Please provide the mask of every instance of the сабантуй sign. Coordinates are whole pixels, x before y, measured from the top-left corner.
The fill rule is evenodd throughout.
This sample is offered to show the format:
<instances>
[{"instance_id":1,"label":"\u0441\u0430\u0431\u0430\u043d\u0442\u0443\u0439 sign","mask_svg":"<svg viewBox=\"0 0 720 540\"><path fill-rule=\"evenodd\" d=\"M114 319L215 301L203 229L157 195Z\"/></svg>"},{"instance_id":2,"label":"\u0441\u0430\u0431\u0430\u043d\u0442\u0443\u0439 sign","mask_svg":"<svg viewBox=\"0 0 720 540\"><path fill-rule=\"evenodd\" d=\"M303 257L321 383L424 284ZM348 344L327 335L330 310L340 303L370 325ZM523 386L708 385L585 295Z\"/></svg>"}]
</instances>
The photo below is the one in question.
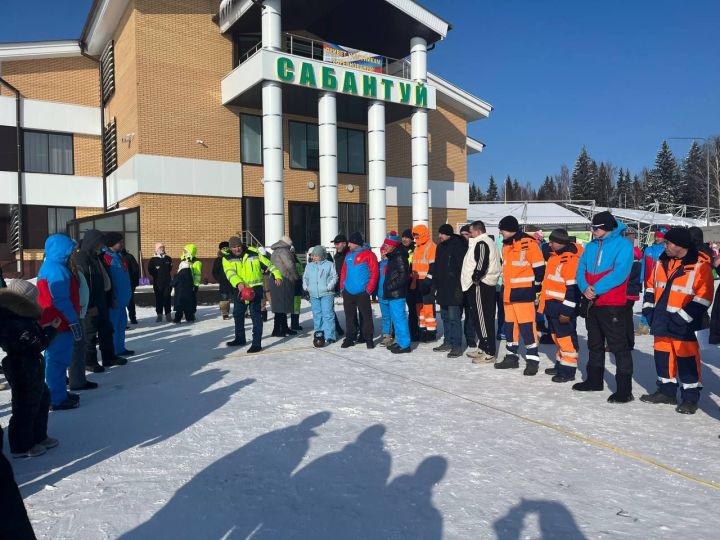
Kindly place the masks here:
<instances>
[{"instance_id":1,"label":"\u0441\u0430\u0431\u0430\u043d\u0442\u0443\u0439 sign","mask_svg":"<svg viewBox=\"0 0 720 540\"><path fill-rule=\"evenodd\" d=\"M357 72L347 69L339 70L332 66L326 66L304 61L297 65L293 59L283 56L279 56L276 61L276 73L278 81L296 84L301 86L363 97L370 99L378 99L418 107L428 108L428 88L424 83L404 82L367 72Z\"/></svg>"}]
</instances>

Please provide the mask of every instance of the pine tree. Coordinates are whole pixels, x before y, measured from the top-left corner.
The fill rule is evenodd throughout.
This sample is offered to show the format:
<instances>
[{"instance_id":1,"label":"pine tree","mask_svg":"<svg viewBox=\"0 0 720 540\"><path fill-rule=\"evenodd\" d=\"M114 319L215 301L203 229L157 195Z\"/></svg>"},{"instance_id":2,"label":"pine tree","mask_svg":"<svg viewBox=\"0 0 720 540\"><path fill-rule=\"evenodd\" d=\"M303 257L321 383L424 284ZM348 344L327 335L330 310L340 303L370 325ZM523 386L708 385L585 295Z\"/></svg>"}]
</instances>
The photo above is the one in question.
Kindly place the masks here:
<instances>
[{"instance_id":1,"label":"pine tree","mask_svg":"<svg viewBox=\"0 0 720 540\"><path fill-rule=\"evenodd\" d=\"M633 179L632 187L633 207L638 209L644 207L644 203L646 190L646 183L649 176L649 171L644 168L640 176L636 174Z\"/></svg>"},{"instance_id":2,"label":"pine tree","mask_svg":"<svg viewBox=\"0 0 720 540\"><path fill-rule=\"evenodd\" d=\"M509 174L504 181L503 190L503 199L506 201L510 201L514 200L513 195L513 190L512 181Z\"/></svg>"},{"instance_id":3,"label":"pine tree","mask_svg":"<svg viewBox=\"0 0 720 540\"><path fill-rule=\"evenodd\" d=\"M594 198L598 206L610 206L613 193L613 183L612 179L613 173L613 166L609 163L602 162L596 169L597 171L597 179L594 185Z\"/></svg>"},{"instance_id":4,"label":"pine tree","mask_svg":"<svg viewBox=\"0 0 720 540\"><path fill-rule=\"evenodd\" d=\"M685 185L686 193L686 204L705 208L706 204L707 175L706 158L700 145L695 140L683 161L681 172Z\"/></svg>"},{"instance_id":5,"label":"pine tree","mask_svg":"<svg viewBox=\"0 0 720 540\"><path fill-rule=\"evenodd\" d=\"M490 201L498 201L498 188L493 175L489 180L488 186L485 198L485 200Z\"/></svg>"},{"instance_id":6,"label":"pine tree","mask_svg":"<svg viewBox=\"0 0 720 540\"><path fill-rule=\"evenodd\" d=\"M517 179L514 179L512 185L512 189L513 199L511 200L521 200L522 198L522 189Z\"/></svg>"},{"instance_id":7,"label":"pine tree","mask_svg":"<svg viewBox=\"0 0 720 540\"><path fill-rule=\"evenodd\" d=\"M477 201L477 188L474 183L471 183L469 189L469 200L472 202Z\"/></svg>"},{"instance_id":8,"label":"pine tree","mask_svg":"<svg viewBox=\"0 0 720 540\"><path fill-rule=\"evenodd\" d=\"M632 201L631 193L632 187L629 171L624 171L620 167L618 174L618 178L613 199L616 201L617 206L623 208L627 208L628 203Z\"/></svg>"},{"instance_id":9,"label":"pine tree","mask_svg":"<svg viewBox=\"0 0 720 540\"><path fill-rule=\"evenodd\" d=\"M538 190L536 196L537 200L552 200L557 199L557 192L555 182L552 176L546 176L545 180L541 186Z\"/></svg>"},{"instance_id":10,"label":"pine tree","mask_svg":"<svg viewBox=\"0 0 720 540\"><path fill-rule=\"evenodd\" d=\"M575 200L592 199L593 187L593 183L596 176L593 167L594 163L588 153L584 145L576 161L572 176L570 193L571 199Z\"/></svg>"},{"instance_id":11,"label":"pine tree","mask_svg":"<svg viewBox=\"0 0 720 540\"><path fill-rule=\"evenodd\" d=\"M649 173L645 186L645 204L651 204L657 201L665 203L675 203L676 191L674 183L678 181L677 164L667 142L663 141L661 147L656 156L655 166Z\"/></svg>"}]
</instances>

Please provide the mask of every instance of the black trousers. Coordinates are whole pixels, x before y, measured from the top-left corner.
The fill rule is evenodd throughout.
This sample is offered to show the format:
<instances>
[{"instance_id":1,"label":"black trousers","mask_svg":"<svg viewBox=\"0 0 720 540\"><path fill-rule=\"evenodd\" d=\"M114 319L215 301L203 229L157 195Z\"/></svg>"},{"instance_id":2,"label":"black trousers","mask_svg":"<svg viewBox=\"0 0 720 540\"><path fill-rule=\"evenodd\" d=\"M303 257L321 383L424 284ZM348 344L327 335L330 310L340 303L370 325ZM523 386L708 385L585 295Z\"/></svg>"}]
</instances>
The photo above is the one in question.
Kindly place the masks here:
<instances>
[{"instance_id":1,"label":"black trousers","mask_svg":"<svg viewBox=\"0 0 720 540\"><path fill-rule=\"evenodd\" d=\"M100 350L103 364L110 362L115 358L113 339L113 329L107 309L96 308L97 314L91 315L89 310L85 318L81 320L85 339L86 348L85 351L85 366L98 365L96 347L98 342Z\"/></svg>"},{"instance_id":2,"label":"black trousers","mask_svg":"<svg viewBox=\"0 0 720 540\"><path fill-rule=\"evenodd\" d=\"M468 347L473 347L477 346L477 342L478 340L472 315L471 315L466 294L462 310L461 316L463 316L463 330Z\"/></svg>"},{"instance_id":3,"label":"black trousers","mask_svg":"<svg viewBox=\"0 0 720 540\"><path fill-rule=\"evenodd\" d=\"M491 286L480 282L479 286L474 284L465 292L465 296L471 318L474 324L475 332L478 337L478 347L487 354L491 356L496 356L496 339L494 323L495 322L496 290L495 286Z\"/></svg>"},{"instance_id":4,"label":"black trousers","mask_svg":"<svg viewBox=\"0 0 720 540\"><path fill-rule=\"evenodd\" d=\"M357 332L358 324L357 316L359 310L361 322L361 337L366 343L373 341L374 333L374 329L370 296L367 292L363 292L356 294L349 294L346 290L343 293L343 307L346 320L346 333L347 339L353 339Z\"/></svg>"},{"instance_id":5,"label":"black trousers","mask_svg":"<svg viewBox=\"0 0 720 540\"><path fill-rule=\"evenodd\" d=\"M35 536L30 522L10 464L2 452L3 431L0 427L0 538L4 539L25 540L35 540Z\"/></svg>"},{"instance_id":6,"label":"black trousers","mask_svg":"<svg viewBox=\"0 0 720 540\"><path fill-rule=\"evenodd\" d=\"M48 389L45 383L44 362L41 356L33 358L20 355L11 355L2 360L3 371L11 388L11 399L12 415L9 422L8 436L11 452L18 453L24 452L47 438L48 413L50 404L50 397Z\"/></svg>"},{"instance_id":7,"label":"black trousers","mask_svg":"<svg viewBox=\"0 0 720 540\"><path fill-rule=\"evenodd\" d=\"M169 284L160 286L154 285L153 289L155 297L155 306L157 315L162 313L169 314L171 313L171 296L172 286Z\"/></svg>"},{"instance_id":8,"label":"black trousers","mask_svg":"<svg viewBox=\"0 0 720 540\"><path fill-rule=\"evenodd\" d=\"M417 289L409 289L406 297L406 301L408 308L408 323L411 341L415 342L419 341L420 332L419 327L419 321L417 311L417 305L420 301L420 297Z\"/></svg>"},{"instance_id":9,"label":"black trousers","mask_svg":"<svg viewBox=\"0 0 720 540\"><path fill-rule=\"evenodd\" d=\"M589 353L588 370L594 368L600 370L604 369L605 363L606 343L610 352L614 354L616 361L616 374L633 375L633 363L631 349L631 342L628 335L628 323L627 318L631 316L631 312L626 305L618 306L593 306L588 310L588 315L586 319L587 337L587 344Z\"/></svg>"},{"instance_id":10,"label":"black trousers","mask_svg":"<svg viewBox=\"0 0 720 540\"><path fill-rule=\"evenodd\" d=\"M136 310L134 294L135 294L135 288L132 288L131 293L130 299L127 307L128 317L129 321L136 321Z\"/></svg>"},{"instance_id":11,"label":"black trousers","mask_svg":"<svg viewBox=\"0 0 720 540\"><path fill-rule=\"evenodd\" d=\"M628 300L626 304L626 308L628 312L626 319L626 324L628 341L631 349L634 349L635 343L635 332L633 316L633 311L635 302L632 300Z\"/></svg>"}]
</instances>

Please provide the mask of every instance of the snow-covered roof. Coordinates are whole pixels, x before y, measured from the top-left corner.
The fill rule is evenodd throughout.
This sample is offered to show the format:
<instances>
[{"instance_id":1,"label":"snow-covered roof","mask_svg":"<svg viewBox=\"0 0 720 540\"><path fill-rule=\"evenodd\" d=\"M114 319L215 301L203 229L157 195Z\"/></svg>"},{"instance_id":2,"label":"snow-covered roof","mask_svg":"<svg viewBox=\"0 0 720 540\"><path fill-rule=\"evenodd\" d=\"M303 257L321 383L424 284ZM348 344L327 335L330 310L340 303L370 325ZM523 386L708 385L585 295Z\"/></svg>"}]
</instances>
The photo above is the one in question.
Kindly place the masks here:
<instances>
[{"instance_id":1,"label":"snow-covered roof","mask_svg":"<svg viewBox=\"0 0 720 540\"><path fill-rule=\"evenodd\" d=\"M707 222L703 219L697 219L681 216L677 216L667 213L660 213L644 210L620 208L609 208L596 206L594 210L598 212L608 210L616 217L624 221L641 223L651 225L655 224L659 225L682 226L688 227L692 226L705 227ZM573 207L587 211L593 211L591 206L571 204Z\"/></svg>"},{"instance_id":2,"label":"snow-covered roof","mask_svg":"<svg viewBox=\"0 0 720 540\"><path fill-rule=\"evenodd\" d=\"M510 215L515 216L521 224L528 225L590 225L590 220L556 203L525 203L521 202L503 203L480 203L470 203L467 214L468 221L481 220L488 226L496 226L503 217Z\"/></svg>"}]
</instances>

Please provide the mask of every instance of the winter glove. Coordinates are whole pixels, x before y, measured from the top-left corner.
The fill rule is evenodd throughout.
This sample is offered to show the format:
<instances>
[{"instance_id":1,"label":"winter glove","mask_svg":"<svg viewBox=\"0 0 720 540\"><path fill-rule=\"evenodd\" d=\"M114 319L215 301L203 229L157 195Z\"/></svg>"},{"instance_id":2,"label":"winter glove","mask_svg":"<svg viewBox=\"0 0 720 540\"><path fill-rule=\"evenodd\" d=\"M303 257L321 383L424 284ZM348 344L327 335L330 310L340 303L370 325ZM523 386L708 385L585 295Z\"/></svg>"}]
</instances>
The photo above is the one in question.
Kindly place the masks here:
<instances>
[{"instance_id":1,"label":"winter glove","mask_svg":"<svg viewBox=\"0 0 720 540\"><path fill-rule=\"evenodd\" d=\"M564 314L561 314L559 317L559 322L564 325L572 323L571 322L571 317L568 316Z\"/></svg>"},{"instance_id":2,"label":"winter glove","mask_svg":"<svg viewBox=\"0 0 720 540\"><path fill-rule=\"evenodd\" d=\"M82 327L79 323L69 324L69 328L72 332L74 341L77 342L81 341L83 337Z\"/></svg>"}]
</instances>

